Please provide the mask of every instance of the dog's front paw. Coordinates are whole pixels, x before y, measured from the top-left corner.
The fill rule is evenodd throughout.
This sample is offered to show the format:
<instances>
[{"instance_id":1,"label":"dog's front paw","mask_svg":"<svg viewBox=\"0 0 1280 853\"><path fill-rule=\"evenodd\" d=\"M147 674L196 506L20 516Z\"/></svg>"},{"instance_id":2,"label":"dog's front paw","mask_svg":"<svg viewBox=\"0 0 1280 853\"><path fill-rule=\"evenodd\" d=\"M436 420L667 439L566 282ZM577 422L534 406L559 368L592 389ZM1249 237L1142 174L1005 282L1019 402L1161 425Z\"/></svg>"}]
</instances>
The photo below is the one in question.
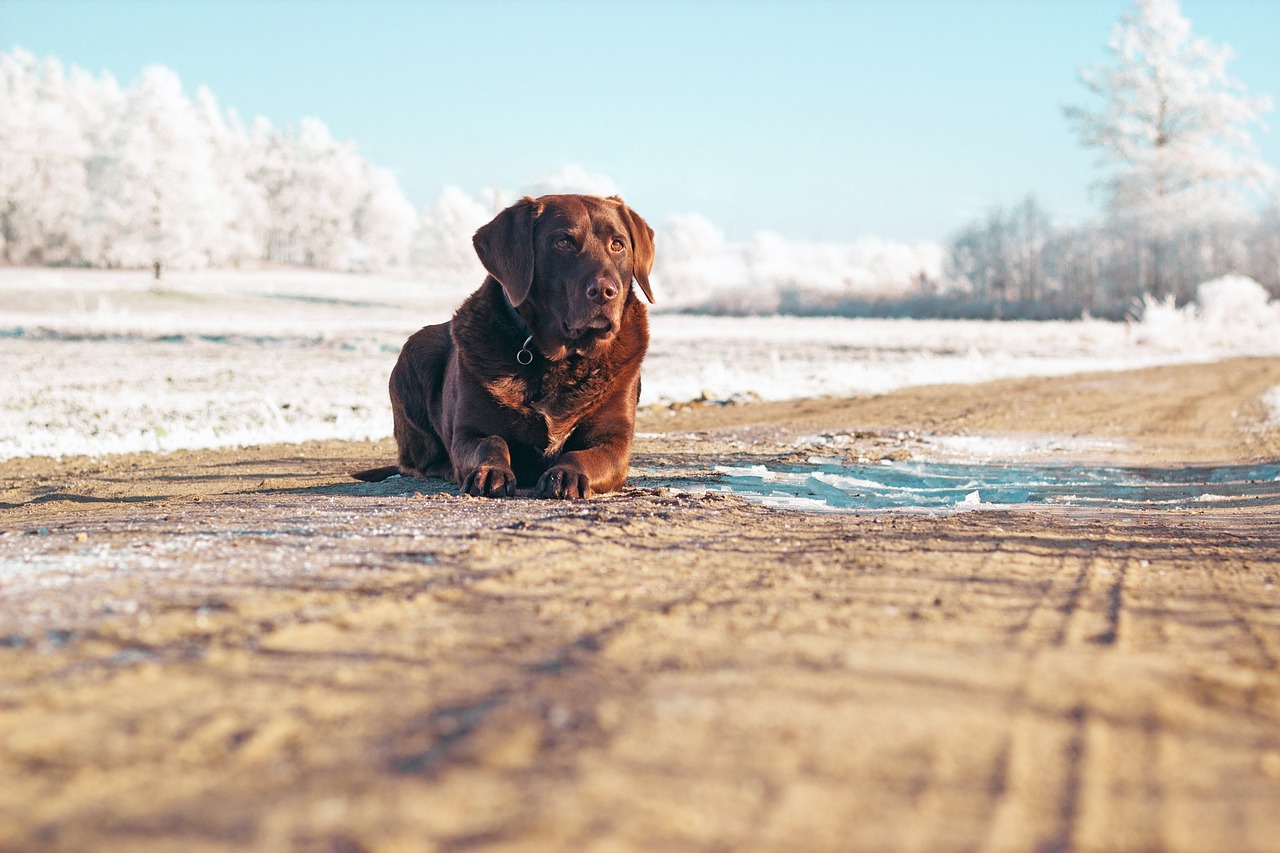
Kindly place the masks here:
<instances>
[{"instance_id":1,"label":"dog's front paw","mask_svg":"<svg viewBox=\"0 0 1280 853\"><path fill-rule=\"evenodd\" d=\"M544 497L566 499L574 499L590 497L591 493L589 477L576 467L557 465L546 471L539 480L537 487L538 494Z\"/></svg>"},{"instance_id":2,"label":"dog's front paw","mask_svg":"<svg viewBox=\"0 0 1280 853\"><path fill-rule=\"evenodd\" d=\"M483 464L472 471L462 482L462 492L468 495L490 497L509 497L515 494L516 476L509 467Z\"/></svg>"}]
</instances>

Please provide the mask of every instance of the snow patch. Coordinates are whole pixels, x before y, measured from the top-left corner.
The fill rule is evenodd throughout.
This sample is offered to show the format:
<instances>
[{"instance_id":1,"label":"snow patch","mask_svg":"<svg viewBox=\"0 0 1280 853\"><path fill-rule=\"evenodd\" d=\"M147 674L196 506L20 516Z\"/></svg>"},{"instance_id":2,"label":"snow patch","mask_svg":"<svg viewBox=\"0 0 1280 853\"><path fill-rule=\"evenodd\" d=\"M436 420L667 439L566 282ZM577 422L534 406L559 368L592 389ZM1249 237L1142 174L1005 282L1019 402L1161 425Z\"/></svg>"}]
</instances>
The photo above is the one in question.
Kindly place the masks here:
<instances>
[{"instance_id":1,"label":"snow patch","mask_svg":"<svg viewBox=\"0 0 1280 853\"><path fill-rule=\"evenodd\" d=\"M385 383L405 339L424 324L444 322L475 284L386 274L350 275L293 271L175 273L157 294L147 276L129 272L0 268L0 364L0 457L113 453L390 436L392 421ZM1102 321L1008 322L772 317L733 318L659 314L651 317L652 345L645 362L642 405L665 405L691 400L768 400L877 394L909 386L1125 369L1243 355L1280 355L1280 308L1247 278L1207 283L1197 304L1180 309L1156 304L1134 328ZM1015 449L989 438L952 438L956 453L1005 459L1057 450L1051 445ZM1280 390L1267 395L1273 423L1280 419Z\"/></svg>"},{"instance_id":2,"label":"snow patch","mask_svg":"<svg viewBox=\"0 0 1280 853\"><path fill-rule=\"evenodd\" d=\"M1265 425L1272 428L1280 428L1280 386L1275 386L1264 393L1261 400L1267 413Z\"/></svg>"}]
</instances>

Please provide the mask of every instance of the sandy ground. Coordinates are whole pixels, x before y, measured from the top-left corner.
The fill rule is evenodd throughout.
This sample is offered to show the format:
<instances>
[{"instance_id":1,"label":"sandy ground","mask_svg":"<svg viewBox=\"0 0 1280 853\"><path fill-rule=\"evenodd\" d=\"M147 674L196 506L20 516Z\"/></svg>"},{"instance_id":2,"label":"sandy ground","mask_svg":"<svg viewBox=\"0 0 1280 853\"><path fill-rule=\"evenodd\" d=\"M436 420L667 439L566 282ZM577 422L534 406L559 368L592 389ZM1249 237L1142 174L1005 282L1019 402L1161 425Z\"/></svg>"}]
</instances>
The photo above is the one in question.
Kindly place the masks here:
<instances>
[{"instance_id":1,"label":"sandy ground","mask_svg":"<svg viewBox=\"0 0 1280 853\"><path fill-rule=\"evenodd\" d=\"M436 481L348 482L343 472L389 460L391 445L324 443L239 450L3 463L0 481L0 850L628 851L1071 850L1280 851L1280 534L1275 500L1217 511L1048 511L810 515L764 509L730 496L672 494L655 474L620 494L581 502L463 499ZM1266 425L1260 395L1280 383L1280 359L1066 378L918 389L875 398L646 412L639 426L637 469L705 472L724 459L786 460L798 435L843 434L847 453L868 458L927 454L930 435L1064 435L1087 461L1157 466L1280 459L1280 428Z\"/></svg>"}]
</instances>

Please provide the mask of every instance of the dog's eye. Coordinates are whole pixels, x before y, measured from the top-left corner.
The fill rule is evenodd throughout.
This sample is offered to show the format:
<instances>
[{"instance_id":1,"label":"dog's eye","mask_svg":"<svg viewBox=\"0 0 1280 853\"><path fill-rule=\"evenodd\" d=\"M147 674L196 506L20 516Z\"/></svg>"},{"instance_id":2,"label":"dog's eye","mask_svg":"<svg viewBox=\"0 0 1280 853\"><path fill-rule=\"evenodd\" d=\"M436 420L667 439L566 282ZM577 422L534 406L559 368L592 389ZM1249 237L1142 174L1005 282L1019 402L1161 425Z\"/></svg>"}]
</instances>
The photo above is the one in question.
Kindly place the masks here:
<instances>
[{"instance_id":1,"label":"dog's eye","mask_svg":"<svg viewBox=\"0 0 1280 853\"><path fill-rule=\"evenodd\" d=\"M569 251L576 248L572 240L566 236L562 236L555 240L553 244L555 248L562 250Z\"/></svg>"},{"instance_id":2,"label":"dog's eye","mask_svg":"<svg viewBox=\"0 0 1280 853\"><path fill-rule=\"evenodd\" d=\"M623 251L626 247L624 242L621 238L615 237L612 241L610 247L612 251L616 253Z\"/></svg>"}]
</instances>

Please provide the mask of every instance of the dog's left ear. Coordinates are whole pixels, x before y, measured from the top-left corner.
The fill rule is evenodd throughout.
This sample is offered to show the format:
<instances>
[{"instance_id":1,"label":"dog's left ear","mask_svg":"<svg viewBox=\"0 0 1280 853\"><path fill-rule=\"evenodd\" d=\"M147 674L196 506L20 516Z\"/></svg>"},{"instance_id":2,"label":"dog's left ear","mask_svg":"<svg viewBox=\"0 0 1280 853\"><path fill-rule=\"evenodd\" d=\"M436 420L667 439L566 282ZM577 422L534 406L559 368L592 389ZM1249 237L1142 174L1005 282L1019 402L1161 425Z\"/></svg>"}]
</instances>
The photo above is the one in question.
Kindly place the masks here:
<instances>
[{"instance_id":1,"label":"dog's left ear","mask_svg":"<svg viewBox=\"0 0 1280 853\"><path fill-rule=\"evenodd\" d=\"M513 306L518 306L525 301L532 286L534 270L533 225L539 211L539 204L531 197L527 197L502 211L490 222L478 229L473 238L473 246L484 268L500 283Z\"/></svg>"},{"instance_id":2,"label":"dog's left ear","mask_svg":"<svg viewBox=\"0 0 1280 853\"><path fill-rule=\"evenodd\" d=\"M618 196L613 196L609 199L618 203L629 231L633 248L633 274L642 291L651 304L654 300L648 278L652 270L655 254L653 229Z\"/></svg>"}]
</instances>

